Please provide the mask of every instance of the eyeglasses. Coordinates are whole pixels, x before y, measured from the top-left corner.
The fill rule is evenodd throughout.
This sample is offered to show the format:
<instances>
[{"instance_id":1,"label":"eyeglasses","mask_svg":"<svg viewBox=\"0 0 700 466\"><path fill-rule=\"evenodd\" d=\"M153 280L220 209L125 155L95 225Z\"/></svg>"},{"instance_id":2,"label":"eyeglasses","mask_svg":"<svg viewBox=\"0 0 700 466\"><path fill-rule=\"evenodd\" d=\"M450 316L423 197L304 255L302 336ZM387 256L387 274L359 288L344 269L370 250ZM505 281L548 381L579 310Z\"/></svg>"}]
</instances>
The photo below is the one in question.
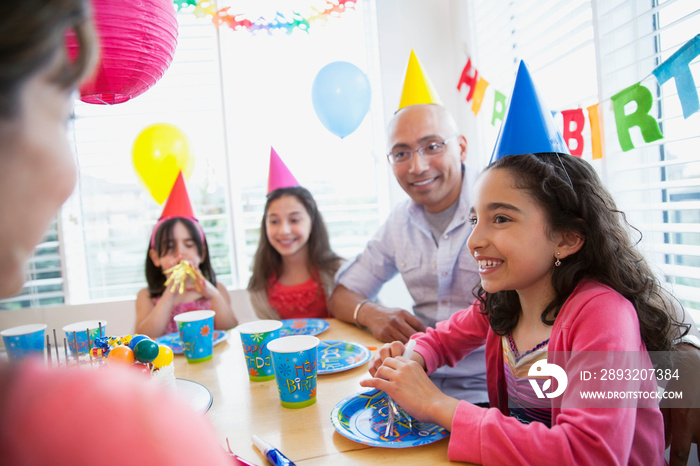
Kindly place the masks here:
<instances>
[{"instance_id":1,"label":"eyeglasses","mask_svg":"<svg viewBox=\"0 0 700 466\"><path fill-rule=\"evenodd\" d=\"M418 152L422 157L429 158L440 156L445 152L447 143L458 136L458 133L440 142L432 142L414 150L399 150L393 151L387 154L388 161L393 165L405 163L411 161L415 152Z\"/></svg>"}]
</instances>

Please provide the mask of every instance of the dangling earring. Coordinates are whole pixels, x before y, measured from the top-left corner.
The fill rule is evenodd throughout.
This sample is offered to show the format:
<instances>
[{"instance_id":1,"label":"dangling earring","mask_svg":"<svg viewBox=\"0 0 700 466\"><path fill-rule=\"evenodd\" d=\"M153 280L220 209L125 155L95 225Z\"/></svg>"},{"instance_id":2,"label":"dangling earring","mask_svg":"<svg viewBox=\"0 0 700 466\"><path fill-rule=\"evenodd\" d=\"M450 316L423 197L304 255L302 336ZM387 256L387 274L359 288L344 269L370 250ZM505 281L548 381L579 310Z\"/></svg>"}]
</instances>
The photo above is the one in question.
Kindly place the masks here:
<instances>
[{"instance_id":1,"label":"dangling earring","mask_svg":"<svg viewBox=\"0 0 700 466\"><path fill-rule=\"evenodd\" d=\"M558 256L560 255L560 252L556 252L557 258L557 259L554 265L556 266L554 267L559 267L561 264L561 262Z\"/></svg>"}]
</instances>

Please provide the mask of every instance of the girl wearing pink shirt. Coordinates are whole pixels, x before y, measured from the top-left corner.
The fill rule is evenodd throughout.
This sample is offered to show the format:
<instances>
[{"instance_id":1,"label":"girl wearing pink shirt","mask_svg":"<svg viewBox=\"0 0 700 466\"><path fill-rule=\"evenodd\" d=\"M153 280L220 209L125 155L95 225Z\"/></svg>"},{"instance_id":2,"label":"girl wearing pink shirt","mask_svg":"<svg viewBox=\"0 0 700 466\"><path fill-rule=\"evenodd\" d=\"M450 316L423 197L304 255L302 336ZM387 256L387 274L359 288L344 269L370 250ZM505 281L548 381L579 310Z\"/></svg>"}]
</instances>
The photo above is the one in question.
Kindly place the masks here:
<instances>
[{"instance_id":1,"label":"girl wearing pink shirt","mask_svg":"<svg viewBox=\"0 0 700 466\"><path fill-rule=\"evenodd\" d=\"M487 167L475 184L471 217L474 229L466 245L479 265L481 281L475 304L419 335L411 361L401 357L405 345L397 341L384 346L369 366L372 378L360 384L385 391L407 412L423 422L432 422L451 431L448 455L451 460L490 464L664 464L664 425L657 401L632 400L590 408L573 397L585 389L584 381L570 373L563 394L551 398L537 395L556 389L547 377L537 379L539 391L529 383L536 378L528 376L537 360L572 363L587 352L640 355L643 368L651 368L646 351L669 351L682 326L674 319L671 305L641 254L636 251L627 234L624 218L590 164L567 154L542 153L506 156ZM485 344L490 410L442 394L427 377L441 365L454 365L470 351ZM656 380L632 382L635 392L656 392ZM584 368L594 373L601 358L589 358Z\"/></svg>"}]
</instances>

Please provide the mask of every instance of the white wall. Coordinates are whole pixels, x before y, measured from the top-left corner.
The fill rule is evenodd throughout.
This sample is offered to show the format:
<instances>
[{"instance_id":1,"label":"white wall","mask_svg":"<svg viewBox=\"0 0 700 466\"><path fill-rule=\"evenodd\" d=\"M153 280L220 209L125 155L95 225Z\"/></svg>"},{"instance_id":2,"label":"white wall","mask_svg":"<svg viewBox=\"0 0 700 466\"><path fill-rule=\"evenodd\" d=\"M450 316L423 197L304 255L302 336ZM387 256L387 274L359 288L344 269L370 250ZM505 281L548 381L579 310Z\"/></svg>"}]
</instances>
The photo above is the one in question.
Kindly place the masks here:
<instances>
[{"instance_id":1,"label":"white wall","mask_svg":"<svg viewBox=\"0 0 700 466\"><path fill-rule=\"evenodd\" d=\"M380 66L385 127L398 107L410 51L414 50L426 73L429 77L444 104L456 119L459 128L468 140L468 164L477 168L481 167L481 159L477 153L477 125L470 105L465 100L466 91L458 92L457 85L462 69L466 63L468 47L466 42L468 35L465 2L458 0L429 1L425 0L377 0L377 18ZM387 170L390 187L390 198L392 206L407 197L396 181L392 172Z\"/></svg>"}]
</instances>

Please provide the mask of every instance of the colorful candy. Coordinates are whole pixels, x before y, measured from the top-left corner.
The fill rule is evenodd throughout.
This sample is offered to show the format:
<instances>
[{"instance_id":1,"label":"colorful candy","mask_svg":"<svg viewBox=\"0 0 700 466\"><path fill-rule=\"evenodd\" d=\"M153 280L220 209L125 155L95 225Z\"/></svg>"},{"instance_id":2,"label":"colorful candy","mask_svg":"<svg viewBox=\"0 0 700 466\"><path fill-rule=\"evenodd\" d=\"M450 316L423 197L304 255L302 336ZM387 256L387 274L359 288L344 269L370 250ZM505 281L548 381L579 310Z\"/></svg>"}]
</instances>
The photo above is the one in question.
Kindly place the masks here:
<instances>
[{"instance_id":1,"label":"colorful candy","mask_svg":"<svg viewBox=\"0 0 700 466\"><path fill-rule=\"evenodd\" d=\"M158 344L146 335L137 334L117 337L99 337L94 340L94 346L90 351L92 358L97 359L105 358L108 363L131 365L136 370L149 373L158 370L171 364L174 358L173 352L170 347Z\"/></svg>"},{"instance_id":2,"label":"colorful candy","mask_svg":"<svg viewBox=\"0 0 700 466\"><path fill-rule=\"evenodd\" d=\"M137 343L143 340L150 340L149 336L138 334L133 336L132 336L128 344L129 347L133 350L134 350Z\"/></svg>"},{"instance_id":3,"label":"colorful candy","mask_svg":"<svg viewBox=\"0 0 700 466\"><path fill-rule=\"evenodd\" d=\"M159 351L158 355L152 362L153 366L157 369L159 369L168 365L172 362L174 357L172 349L170 347L163 345L159 345Z\"/></svg>"},{"instance_id":4,"label":"colorful candy","mask_svg":"<svg viewBox=\"0 0 700 466\"><path fill-rule=\"evenodd\" d=\"M134 357L137 361L145 363L149 363L153 361L159 354L159 345L152 340L148 339L141 339L133 348Z\"/></svg>"},{"instance_id":5,"label":"colorful candy","mask_svg":"<svg viewBox=\"0 0 700 466\"><path fill-rule=\"evenodd\" d=\"M115 363L127 365L130 365L134 363L134 352L128 346L122 345L117 345L111 349L108 355L107 359L109 363Z\"/></svg>"}]
</instances>

